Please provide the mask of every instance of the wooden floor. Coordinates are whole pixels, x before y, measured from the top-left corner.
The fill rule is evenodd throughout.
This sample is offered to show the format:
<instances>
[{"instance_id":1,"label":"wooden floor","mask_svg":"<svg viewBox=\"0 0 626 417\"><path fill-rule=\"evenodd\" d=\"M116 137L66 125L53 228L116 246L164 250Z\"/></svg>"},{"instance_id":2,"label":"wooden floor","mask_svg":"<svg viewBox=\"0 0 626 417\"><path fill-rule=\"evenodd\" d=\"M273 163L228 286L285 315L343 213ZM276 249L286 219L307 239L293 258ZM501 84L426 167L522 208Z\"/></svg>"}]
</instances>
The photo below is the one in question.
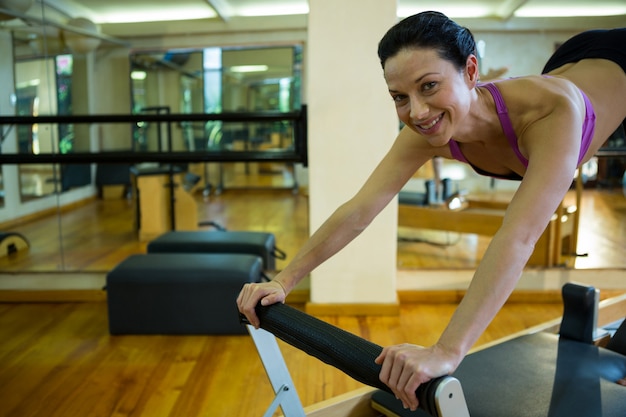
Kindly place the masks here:
<instances>
[{"instance_id":1,"label":"wooden floor","mask_svg":"<svg viewBox=\"0 0 626 417\"><path fill-rule=\"evenodd\" d=\"M106 302L80 303L0 303L0 417L82 417L89 416L178 417L207 416L248 417L261 416L274 396L250 337L244 336L109 336ZM106 271L130 254L143 252L146 244L137 241L133 226L133 209L130 201L121 198L114 200L97 200L62 214L60 218L39 219L13 228L28 237L32 246L28 252L0 258L0 269L7 271ZM279 246L291 256L308 235L307 196L292 194L290 190L237 192L229 189L219 196L197 197L199 218L214 220L232 230L262 230L275 232ZM408 342L425 345L435 342L455 308L455 304L407 304L401 306L399 317L325 316L320 318L381 345ZM585 191L582 226L580 251L589 252L589 256L578 260L580 267L625 266L626 202L620 191ZM454 245L400 242L398 258L399 266L405 268L430 267L473 267L479 259L487 241L479 237L424 234L417 237L437 242L450 240ZM342 373L294 348L279 343L303 404L307 406L363 386ZM559 303L506 304L477 343L482 344L558 317L562 312ZM285 265L279 260L278 269Z\"/></svg>"},{"instance_id":2,"label":"wooden floor","mask_svg":"<svg viewBox=\"0 0 626 417\"><path fill-rule=\"evenodd\" d=\"M213 416L243 417L262 416L273 398L273 392L251 340L248 336L110 336L108 332L106 302L87 303L29 304L0 304L0 417L75 417L98 416L170 417ZM410 341L414 343L426 345L434 342L452 313L454 304L404 305L399 317L321 317L329 322L381 345ZM281 342L281 349L303 404L307 406L363 386L339 371ZM514 304L505 307L478 343L486 342L559 316L562 310L558 304L534 305Z\"/></svg>"}]
</instances>

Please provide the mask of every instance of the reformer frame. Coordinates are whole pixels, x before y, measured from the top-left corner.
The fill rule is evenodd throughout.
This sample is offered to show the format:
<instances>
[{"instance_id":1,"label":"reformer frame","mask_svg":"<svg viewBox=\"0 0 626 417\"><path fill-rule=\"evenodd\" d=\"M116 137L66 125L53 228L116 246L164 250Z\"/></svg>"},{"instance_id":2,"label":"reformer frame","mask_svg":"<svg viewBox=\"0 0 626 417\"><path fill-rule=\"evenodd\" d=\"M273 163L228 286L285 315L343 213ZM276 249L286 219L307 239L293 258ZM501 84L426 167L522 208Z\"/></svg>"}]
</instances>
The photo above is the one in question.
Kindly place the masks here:
<instances>
[{"instance_id":1,"label":"reformer frame","mask_svg":"<svg viewBox=\"0 0 626 417\"><path fill-rule=\"evenodd\" d=\"M272 306L259 308L258 312L263 329L255 329L247 323L248 329L256 345L275 393L275 397L263 417L270 417L280 406L285 417L382 417L380 407L374 408L371 397L379 389L390 391L378 379L372 355L376 355L380 347L335 327L282 304ZM345 394L304 408L301 404L298 396L274 335L299 349L306 345L304 351L337 368L369 386ZM469 415L461 386L455 377L443 377L434 380L427 386L423 386L417 391L421 409L427 404L426 412L435 417L464 417ZM591 318L596 327L603 327L623 319L626 315L626 294L595 303ZM562 326L562 318L556 319L514 334L474 349L471 354L523 336L540 332L557 333ZM308 328L302 326L312 325L316 331L327 332L330 328L330 337L312 346L308 345L312 340L299 340L299 331ZM338 339L348 347L341 352L331 352ZM360 358L354 365L357 369L345 364L350 362L350 354ZM246 318L241 317L243 324ZM594 337L598 336L594 331Z\"/></svg>"}]
</instances>

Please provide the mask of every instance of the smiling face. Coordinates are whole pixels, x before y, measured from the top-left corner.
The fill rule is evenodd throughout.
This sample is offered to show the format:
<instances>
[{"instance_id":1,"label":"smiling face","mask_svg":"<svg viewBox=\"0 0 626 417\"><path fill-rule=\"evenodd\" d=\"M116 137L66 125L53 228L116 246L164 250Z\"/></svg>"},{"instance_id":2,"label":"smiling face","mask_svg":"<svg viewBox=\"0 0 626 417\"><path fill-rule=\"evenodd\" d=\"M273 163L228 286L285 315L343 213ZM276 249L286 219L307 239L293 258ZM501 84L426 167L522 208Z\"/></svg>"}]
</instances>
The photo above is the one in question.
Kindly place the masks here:
<instances>
[{"instance_id":1,"label":"smiling face","mask_svg":"<svg viewBox=\"0 0 626 417\"><path fill-rule=\"evenodd\" d=\"M461 71L449 61L441 58L435 49L410 48L401 50L385 62L384 75L398 115L401 121L414 131L425 136L432 146L442 146L448 143L468 113L472 96L471 94L476 83L478 72L477 63L473 54L468 60L466 67Z\"/></svg>"}]
</instances>

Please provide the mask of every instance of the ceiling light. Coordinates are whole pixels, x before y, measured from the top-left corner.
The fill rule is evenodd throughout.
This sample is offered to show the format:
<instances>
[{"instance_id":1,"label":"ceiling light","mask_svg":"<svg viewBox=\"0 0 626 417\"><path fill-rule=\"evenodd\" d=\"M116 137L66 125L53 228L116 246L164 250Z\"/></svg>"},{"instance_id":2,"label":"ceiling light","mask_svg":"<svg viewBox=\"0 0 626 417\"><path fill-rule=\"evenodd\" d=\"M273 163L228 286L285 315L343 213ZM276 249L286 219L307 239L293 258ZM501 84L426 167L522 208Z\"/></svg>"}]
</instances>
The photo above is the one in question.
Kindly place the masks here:
<instances>
[{"instance_id":1,"label":"ceiling light","mask_svg":"<svg viewBox=\"0 0 626 417\"><path fill-rule=\"evenodd\" d=\"M299 15L308 14L309 12L308 2L303 2L303 4L294 4L290 2L278 3L275 2L271 5L243 7L239 7L236 12L237 15L246 17L261 16L295 15Z\"/></svg>"},{"instance_id":2,"label":"ceiling light","mask_svg":"<svg viewBox=\"0 0 626 417\"><path fill-rule=\"evenodd\" d=\"M101 24L108 23L129 23L152 22L213 18L217 16L213 9L207 6L202 5L196 6L191 5L187 6L182 6L175 3L168 6L160 5L158 9L151 9L137 8L133 9L131 5L122 12L104 12L99 15L96 22Z\"/></svg>"},{"instance_id":3,"label":"ceiling light","mask_svg":"<svg viewBox=\"0 0 626 417\"><path fill-rule=\"evenodd\" d=\"M147 78L147 73L144 71L140 71L136 70L131 72L131 79L136 80L145 80L146 76Z\"/></svg>"},{"instance_id":4,"label":"ceiling light","mask_svg":"<svg viewBox=\"0 0 626 417\"><path fill-rule=\"evenodd\" d=\"M241 73L262 72L268 71L268 69L269 69L267 65L242 65L238 66L233 66L228 69L232 72Z\"/></svg>"},{"instance_id":5,"label":"ceiling light","mask_svg":"<svg viewBox=\"0 0 626 417\"><path fill-rule=\"evenodd\" d=\"M551 7L546 5L532 5L524 6L517 10L514 14L517 17L580 17L603 16L616 16L626 14L626 5L605 5L594 3L594 6L586 6Z\"/></svg>"}]
</instances>

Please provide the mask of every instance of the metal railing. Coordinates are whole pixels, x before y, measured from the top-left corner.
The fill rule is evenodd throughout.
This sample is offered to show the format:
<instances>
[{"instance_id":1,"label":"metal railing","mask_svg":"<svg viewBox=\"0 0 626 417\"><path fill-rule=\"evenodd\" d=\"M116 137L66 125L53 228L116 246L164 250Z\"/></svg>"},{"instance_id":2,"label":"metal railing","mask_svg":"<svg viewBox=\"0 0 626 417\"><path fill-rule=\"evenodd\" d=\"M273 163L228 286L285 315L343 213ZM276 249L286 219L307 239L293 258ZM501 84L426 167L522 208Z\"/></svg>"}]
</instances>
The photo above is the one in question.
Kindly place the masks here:
<instances>
[{"instance_id":1,"label":"metal railing","mask_svg":"<svg viewBox=\"0 0 626 417\"><path fill-rule=\"evenodd\" d=\"M308 162L307 149L307 109L304 105L301 110L287 113L280 112L247 112L204 114L140 114L124 115L120 114L78 115L11 116L0 116L0 126L44 124L98 124L119 123L136 124L148 122L164 123L199 122L209 122L214 121L248 123L271 122L293 122L293 145L287 149L255 150L236 150L212 149L197 151L175 151L169 150L165 152L141 151L114 151L35 154L25 153L10 153L0 154L0 164L30 164L53 163L69 164L80 163L136 163L147 162L170 163L219 162L282 162L301 163L306 166Z\"/></svg>"}]
</instances>

